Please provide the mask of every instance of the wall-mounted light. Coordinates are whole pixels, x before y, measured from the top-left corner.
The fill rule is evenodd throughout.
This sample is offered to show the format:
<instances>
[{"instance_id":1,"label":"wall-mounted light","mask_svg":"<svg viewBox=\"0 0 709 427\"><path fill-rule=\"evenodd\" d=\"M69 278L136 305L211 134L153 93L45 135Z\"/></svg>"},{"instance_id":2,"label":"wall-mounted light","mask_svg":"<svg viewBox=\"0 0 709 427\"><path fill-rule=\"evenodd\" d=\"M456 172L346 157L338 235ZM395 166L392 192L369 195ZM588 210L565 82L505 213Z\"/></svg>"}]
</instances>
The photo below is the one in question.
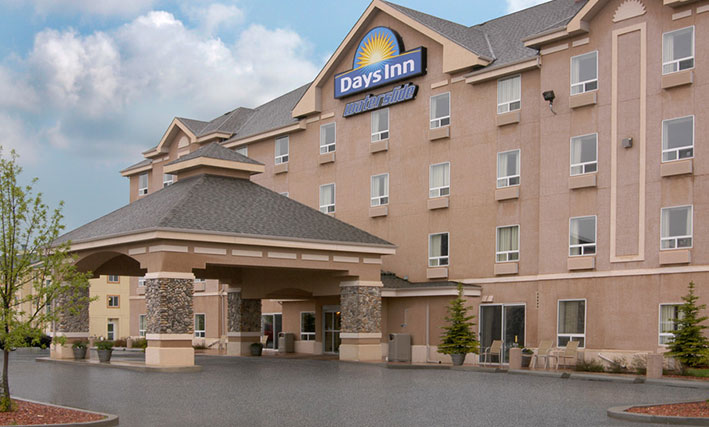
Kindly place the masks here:
<instances>
[{"instance_id":1,"label":"wall-mounted light","mask_svg":"<svg viewBox=\"0 0 709 427\"><path fill-rule=\"evenodd\" d=\"M553 102L555 98L555 94L553 90L549 90L551 91L544 91L542 94L544 100L548 102L549 102L549 107L551 112L555 115L557 114L553 109Z\"/></svg>"}]
</instances>

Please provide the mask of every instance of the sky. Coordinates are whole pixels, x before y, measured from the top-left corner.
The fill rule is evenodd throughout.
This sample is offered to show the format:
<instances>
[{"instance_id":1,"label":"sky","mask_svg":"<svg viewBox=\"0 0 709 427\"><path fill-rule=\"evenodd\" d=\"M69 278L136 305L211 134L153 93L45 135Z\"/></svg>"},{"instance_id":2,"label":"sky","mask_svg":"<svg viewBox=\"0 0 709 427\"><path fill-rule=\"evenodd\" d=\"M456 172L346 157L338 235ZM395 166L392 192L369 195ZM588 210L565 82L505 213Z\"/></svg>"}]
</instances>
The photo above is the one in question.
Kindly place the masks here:
<instances>
[{"instance_id":1,"label":"sky","mask_svg":"<svg viewBox=\"0 0 709 427\"><path fill-rule=\"evenodd\" d=\"M369 0L328 1L240 0L0 0L0 142L5 156L13 148L23 169L22 182L38 177L36 187L51 208L64 201L64 223L69 231L128 203L128 181L118 171L143 159L140 153L156 145L175 115L207 121L239 106L254 107L312 80L369 4ZM473 25L537 4L541 0L467 0L394 0L398 4L462 24Z\"/></svg>"}]
</instances>

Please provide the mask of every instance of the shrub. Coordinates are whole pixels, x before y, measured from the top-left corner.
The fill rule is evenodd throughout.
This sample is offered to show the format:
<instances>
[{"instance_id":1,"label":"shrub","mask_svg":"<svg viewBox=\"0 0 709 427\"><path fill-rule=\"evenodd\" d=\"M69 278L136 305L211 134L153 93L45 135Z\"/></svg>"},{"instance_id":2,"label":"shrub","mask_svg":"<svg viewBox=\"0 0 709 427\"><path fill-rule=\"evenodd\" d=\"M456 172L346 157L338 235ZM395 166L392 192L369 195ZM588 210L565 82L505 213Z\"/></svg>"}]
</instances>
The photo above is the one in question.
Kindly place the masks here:
<instances>
[{"instance_id":1,"label":"shrub","mask_svg":"<svg viewBox=\"0 0 709 427\"><path fill-rule=\"evenodd\" d=\"M83 341L78 341L74 343L73 342L72 348L77 348L84 349L87 347L87 343Z\"/></svg>"},{"instance_id":2,"label":"shrub","mask_svg":"<svg viewBox=\"0 0 709 427\"><path fill-rule=\"evenodd\" d=\"M674 358L680 362L683 373L687 368L701 366L709 357L709 341L702 331L708 327L702 324L708 317L699 315L700 310L706 308L706 304L701 305L697 304L698 297L694 293L695 284L691 281L688 286L688 294L682 297L683 303L679 308L680 316L675 321L677 325L677 329L674 334L668 345L669 351L664 355Z\"/></svg>"},{"instance_id":3,"label":"shrub","mask_svg":"<svg viewBox=\"0 0 709 427\"><path fill-rule=\"evenodd\" d=\"M522 354L529 355L533 355L534 353L535 352L531 349L525 347L525 348L522 349Z\"/></svg>"},{"instance_id":4,"label":"shrub","mask_svg":"<svg viewBox=\"0 0 709 427\"><path fill-rule=\"evenodd\" d=\"M113 341L98 341L96 344L97 349L100 350L112 350L113 348Z\"/></svg>"},{"instance_id":5,"label":"shrub","mask_svg":"<svg viewBox=\"0 0 709 427\"><path fill-rule=\"evenodd\" d=\"M468 316L463 295L463 286L460 282L457 287L458 291L458 297L451 301L448 309L448 315L445 319L449 326L443 326L444 332L441 338L441 342L438 347L438 352L442 354L462 354L473 353L477 354L479 351L479 344L476 334L471 327L475 325L471 320L475 317L472 315Z\"/></svg>"},{"instance_id":6,"label":"shrub","mask_svg":"<svg viewBox=\"0 0 709 427\"><path fill-rule=\"evenodd\" d=\"M642 354L636 354L633 358L631 365L636 373L641 375L645 375L647 371L647 364L646 355Z\"/></svg>"},{"instance_id":7,"label":"shrub","mask_svg":"<svg viewBox=\"0 0 709 427\"><path fill-rule=\"evenodd\" d=\"M590 361L581 360L577 362L576 367L576 371L595 372L604 372L604 368L602 364L595 359L591 359Z\"/></svg>"},{"instance_id":8,"label":"shrub","mask_svg":"<svg viewBox=\"0 0 709 427\"><path fill-rule=\"evenodd\" d=\"M127 347L127 340L125 339L116 339L118 340L114 340L113 343L114 347Z\"/></svg>"},{"instance_id":9,"label":"shrub","mask_svg":"<svg viewBox=\"0 0 709 427\"><path fill-rule=\"evenodd\" d=\"M626 361L625 357L621 356L616 356L612 361L609 366L608 371L614 373L622 373L625 369L626 365Z\"/></svg>"},{"instance_id":10,"label":"shrub","mask_svg":"<svg viewBox=\"0 0 709 427\"><path fill-rule=\"evenodd\" d=\"M147 340L144 338L140 338L133 341L133 348L139 348L143 349L147 348Z\"/></svg>"},{"instance_id":11,"label":"shrub","mask_svg":"<svg viewBox=\"0 0 709 427\"><path fill-rule=\"evenodd\" d=\"M193 348L197 350L202 350L207 349L207 346L202 342L194 345L193 344Z\"/></svg>"},{"instance_id":12,"label":"shrub","mask_svg":"<svg viewBox=\"0 0 709 427\"><path fill-rule=\"evenodd\" d=\"M66 338L65 336L55 336L54 338L53 336L52 342L56 344L62 345L66 344L67 339Z\"/></svg>"}]
</instances>

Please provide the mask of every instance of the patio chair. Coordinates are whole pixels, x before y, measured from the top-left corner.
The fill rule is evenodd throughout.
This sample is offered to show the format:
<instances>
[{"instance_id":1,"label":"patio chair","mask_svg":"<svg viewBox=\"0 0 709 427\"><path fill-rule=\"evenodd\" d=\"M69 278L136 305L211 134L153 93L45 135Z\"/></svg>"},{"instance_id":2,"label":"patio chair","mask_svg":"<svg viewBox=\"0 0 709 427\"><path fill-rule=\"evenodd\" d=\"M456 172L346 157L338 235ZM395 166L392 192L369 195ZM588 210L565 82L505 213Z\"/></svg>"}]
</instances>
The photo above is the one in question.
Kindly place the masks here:
<instances>
[{"instance_id":1,"label":"patio chair","mask_svg":"<svg viewBox=\"0 0 709 427\"><path fill-rule=\"evenodd\" d=\"M531 368L536 368L538 364L540 359L544 361L544 368L547 368L550 364L550 359L557 359L552 353L552 340L544 340L539 342L539 346L536 352L533 356L530 365ZM558 365L558 359L557 362Z\"/></svg>"},{"instance_id":2,"label":"patio chair","mask_svg":"<svg viewBox=\"0 0 709 427\"><path fill-rule=\"evenodd\" d=\"M483 359L481 365L487 363L491 363L492 356L498 356L498 364L502 365L502 340L494 340L491 345L484 350L482 355Z\"/></svg>"},{"instance_id":3,"label":"patio chair","mask_svg":"<svg viewBox=\"0 0 709 427\"><path fill-rule=\"evenodd\" d=\"M579 344L578 341L569 341L566 346L563 352L559 353L557 357L557 370L562 361L566 362L568 359L574 367L577 361L578 347ZM563 363L565 367L568 364Z\"/></svg>"}]
</instances>

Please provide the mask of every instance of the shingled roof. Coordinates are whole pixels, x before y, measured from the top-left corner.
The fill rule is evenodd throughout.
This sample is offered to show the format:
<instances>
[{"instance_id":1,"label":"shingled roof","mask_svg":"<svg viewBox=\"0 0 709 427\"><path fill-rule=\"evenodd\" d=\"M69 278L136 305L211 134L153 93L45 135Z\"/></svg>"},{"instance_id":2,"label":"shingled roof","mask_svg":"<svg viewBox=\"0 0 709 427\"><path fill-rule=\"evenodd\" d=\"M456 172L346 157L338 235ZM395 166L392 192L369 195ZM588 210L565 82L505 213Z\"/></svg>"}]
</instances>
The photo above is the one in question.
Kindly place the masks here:
<instances>
[{"instance_id":1,"label":"shingled roof","mask_svg":"<svg viewBox=\"0 0 709 427\"><path fill-rule=\"evenodd\" d=\"M167 166L202 157L220 160L224 160L261 165L264 165L262 163L243 155L233 150L226 148L215 142L213 142L189 154L183 156L171 162L167 163Z\"/></svg>"}]
</instances>

